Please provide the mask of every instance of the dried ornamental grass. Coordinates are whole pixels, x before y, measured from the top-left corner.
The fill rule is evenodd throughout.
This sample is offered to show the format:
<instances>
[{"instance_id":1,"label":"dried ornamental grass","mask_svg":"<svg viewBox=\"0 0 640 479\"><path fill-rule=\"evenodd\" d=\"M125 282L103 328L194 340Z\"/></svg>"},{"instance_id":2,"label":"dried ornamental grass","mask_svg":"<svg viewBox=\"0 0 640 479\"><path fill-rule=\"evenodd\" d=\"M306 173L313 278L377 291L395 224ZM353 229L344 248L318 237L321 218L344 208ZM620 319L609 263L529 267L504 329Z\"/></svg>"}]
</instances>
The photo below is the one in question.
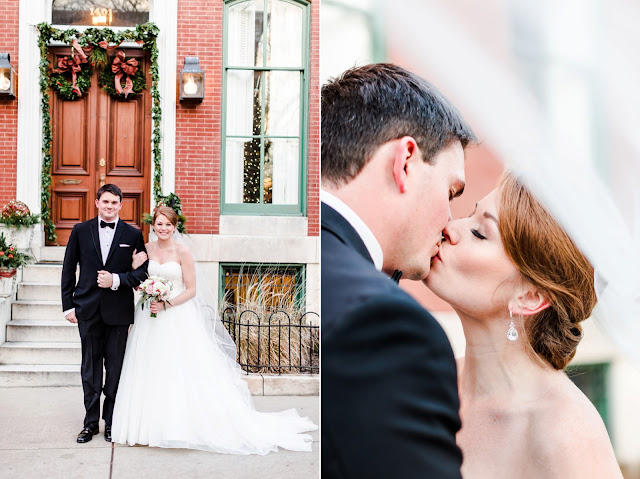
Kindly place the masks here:
<instances>
[{"instance_id":1,"label":"dried ornamental grass","mask_svg":"<svg viewBox=\"0 0 640 479\"><path fill-rule=\"evenodd\" d=\"M281 268L271 267L260 269L263 273L258 273L256 268L248 268L242 267L238 275L230 278L236 288L234 298L227 294L220 306L220 314L236 344L238 351L238 361L248 372L275 373L288 373L311 372L311 366L318 368L319 336L319 329L310 325L310 318L318 314L304 311L306 302L302 285L295 274L283 275Z\"/></svg>"}]
</instances>

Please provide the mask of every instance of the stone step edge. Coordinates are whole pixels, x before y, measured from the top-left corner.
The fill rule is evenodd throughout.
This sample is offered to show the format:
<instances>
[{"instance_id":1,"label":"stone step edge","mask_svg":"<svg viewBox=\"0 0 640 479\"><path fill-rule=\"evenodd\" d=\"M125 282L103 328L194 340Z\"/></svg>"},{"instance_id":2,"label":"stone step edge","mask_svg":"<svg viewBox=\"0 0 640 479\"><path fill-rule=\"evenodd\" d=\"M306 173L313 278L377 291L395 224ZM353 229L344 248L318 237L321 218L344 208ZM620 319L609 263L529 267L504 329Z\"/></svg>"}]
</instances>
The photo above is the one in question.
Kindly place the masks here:
<instances>
[{"instance_id":1,"label":"stone step edge","mask_svg":"<svg viewBox=\"0 0 640 479\"><path fill-rule=\"evenodd\" d=\"M53 319L55 320L47 319L13 319L7 323L7 326L30 327L58 327L75 328L78 326L65 320Z\"/></svg>"},{"instance_id":2,"label":"stone step edge","mask_svg":"<svg viewBox=\"0 0 640 479\"><path fill-rule=\"evenodd\" d=\"M247 382L252 395L257 396L319 396L319 375L267 375L258 373L256 374L242 375L243 380ZM10 374L21 374L32 375L52 373L61 373L67 375L79 375L80 365L0 365L0 376ZM6 385L2 387L64 387L41 385L34 386ZM81 378L77 377L78 383Z\"/></svg>"},{"instance_id":3,"label":"stone step edge","mask_svg":"<svg viewBox=\"0 0 640 479\"><path fill-rule=\"evenodd\" d=\"M81 342L45 342L23 341L8 341L1 344L0 348L23 349L21 348L28 349L81 349Z\"/></svg>"}]
</instances>

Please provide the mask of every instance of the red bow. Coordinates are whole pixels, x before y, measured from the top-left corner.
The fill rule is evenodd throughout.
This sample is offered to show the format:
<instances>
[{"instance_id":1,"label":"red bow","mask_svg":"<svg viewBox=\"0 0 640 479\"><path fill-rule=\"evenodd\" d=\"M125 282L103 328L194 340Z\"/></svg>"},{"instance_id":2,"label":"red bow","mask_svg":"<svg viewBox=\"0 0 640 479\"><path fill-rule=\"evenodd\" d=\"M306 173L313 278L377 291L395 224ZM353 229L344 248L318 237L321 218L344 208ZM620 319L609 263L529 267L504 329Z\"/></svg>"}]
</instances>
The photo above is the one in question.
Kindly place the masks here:
<instances>
[{"instance_id":1,"label":"red bow","mask_svg":"<svg viewBox=\"0 0 640 479\"><path fill-rule=\"evenodd\" d=\"M78 53L77 55L73 55L73 50L71 56L67 56L58 60L58 68L51 70L55 73L62 73L71 72L72 76L72 90L79 96L83 95L76 83L77 75L81 70L81 64L85 63L88 61L86 56L77 39L74 39L72 43L73 47Z\"/></svg>"},{"instance_id":2,"label":"red bow","mask_svg":"<svg viewBox=\"0 0 640 479\"><path fill-rule=\"evenodd\" d=\"M79 96L83 95L76 83L77 75L81 70L81 64L87 62L78 56L67 56L62 58L58 62L58 68L52 70L55 73L62 73L71 72L72 76L72 90Z\"/></svg>"},{"instance_id":3,"label":"red bow","mask_svg":"<svg viewBox=\"0 0 640 479\"><path fill-rule=\"evenodd\" d=\"M111 66L113 74L116 74L115 79L115 85L116 91L120 94L124 93L125 99L128 95L128 94L133 92L133 83L131 77L136 74L138 67L138 60L131 58L125 61L125 55L124 51L120 50L116 54ZM123 90L121 83L122 76L126 76L125 81L125 87Z\"/></svg>"}]
</instances>

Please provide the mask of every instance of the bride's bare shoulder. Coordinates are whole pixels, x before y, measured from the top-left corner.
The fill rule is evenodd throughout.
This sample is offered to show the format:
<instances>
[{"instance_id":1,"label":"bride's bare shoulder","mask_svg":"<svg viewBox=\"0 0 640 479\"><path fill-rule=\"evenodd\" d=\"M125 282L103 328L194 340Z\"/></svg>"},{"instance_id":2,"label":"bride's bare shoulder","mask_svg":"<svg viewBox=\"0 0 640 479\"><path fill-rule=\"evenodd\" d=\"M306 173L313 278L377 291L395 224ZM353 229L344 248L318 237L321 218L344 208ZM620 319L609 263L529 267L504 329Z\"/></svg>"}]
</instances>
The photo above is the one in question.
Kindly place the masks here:
<instances>
[{"instance_id":1,"label":"bride's bare shoulder","mask_svg":"<svg viewBox=\"0 0 640 479\"><path fill-rule=\"evenodd\" d=\"M545 399L534 408L532 420L531 439L537 458L559 477L599 477L622 478L605 425L597 410L585 395L566 377L565 380L551 387Z\"/></svg>"},{"instance_id":2,"label":"bride's bare shoulder","mask_svg":"<svg viewBox=\"0 0 640 479\"><path fill-rule=\"evenodd\" d=\"M177 245L176 243L176 252L181 261L189 261L193 262L193 257L191 252L187 246L183 244L178 243Z\"/></svg>"}]
</instances>

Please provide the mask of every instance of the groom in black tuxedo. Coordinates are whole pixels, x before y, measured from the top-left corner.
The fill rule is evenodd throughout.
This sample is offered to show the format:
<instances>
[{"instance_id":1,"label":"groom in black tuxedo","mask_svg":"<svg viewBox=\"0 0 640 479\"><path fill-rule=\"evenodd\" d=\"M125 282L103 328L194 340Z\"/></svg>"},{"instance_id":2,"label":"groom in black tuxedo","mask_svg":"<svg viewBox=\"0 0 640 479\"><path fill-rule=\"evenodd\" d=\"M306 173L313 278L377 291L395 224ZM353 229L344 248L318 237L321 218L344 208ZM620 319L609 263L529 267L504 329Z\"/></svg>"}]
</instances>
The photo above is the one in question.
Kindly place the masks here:
<instances>
[{"instance_id":1,"label":"groom in black tuxedo","mask_svg":"<svg viewBox=\"0 0 640 479\"><path fill-rule=\"evenodd\" d=\"M322 212L321 253L322 289L322 476L329 478L460 478L462 456L454 438L460 427L456 367L452 350L444 332L435 319L393 281L401 270L405 278L421 280L427 276L431 261L437 261L442 231L450 216L449 201L463 192L464 184L464 148L476 138L459 113L431 84L398 66L379 64L351 69L322 87Z\"/></svg>"},{"instance_id":2,"label":"groom in black tuxedo","mask_svg":"<svg viewBox=\"0 0 640 479\"><path fill-rule=\"evenodd\" d=\"M122 206L122 192L116 185L106 184L98 190L95 203L98 210L98 217L74 226L66 248L61 281L62 302L65 318L72 323L78 324L82 347L82 359L81 372L86 413L83 429L77 437L77 443L87 443L99 430L100 404L101 391L105 396L102 416L105 421L105 440L111 441L111 427L114 404L123 362L129 326L134 320L133 288L137 287L146 277L148 262L132 271L132 254L145 250L142 232L120 220L118 214ZM80 264L80 275L76 284L76 267ZM103 364L106 371L106 376L103 389Z\"/></svg>"}]
</instances>

